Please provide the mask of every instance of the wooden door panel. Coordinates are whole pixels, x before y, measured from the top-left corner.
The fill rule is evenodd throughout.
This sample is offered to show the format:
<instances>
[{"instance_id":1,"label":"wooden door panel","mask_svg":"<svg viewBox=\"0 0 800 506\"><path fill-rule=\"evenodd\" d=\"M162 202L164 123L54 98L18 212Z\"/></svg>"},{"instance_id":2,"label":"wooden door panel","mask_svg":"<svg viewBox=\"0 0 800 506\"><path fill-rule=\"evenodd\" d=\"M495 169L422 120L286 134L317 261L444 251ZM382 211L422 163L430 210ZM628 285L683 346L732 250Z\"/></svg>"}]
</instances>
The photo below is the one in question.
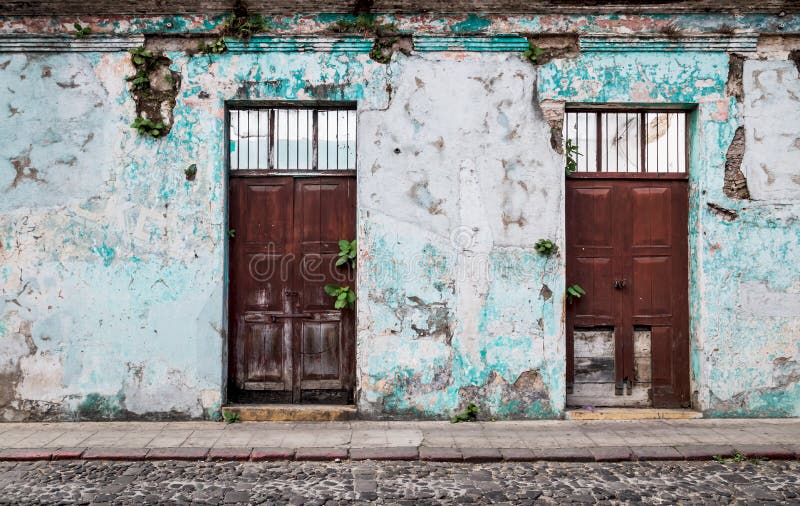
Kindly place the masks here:
<instances>
[{"instance_id":1,"label":"wooden door panel","mask_svg":"<svg viewBox=\"0 0 800 506\"><path fill-rule=\"evenodd\" d=\"M621 179L568 179L566 195L566 224L567 284L578 283L587 291L587 295L567 306L567 377L568 391L574 380L574 327L613 326L615 334L615 377L618 393L622 392L620 383L633 380L633 325L651 327L653 340L651 352L653 404L660 407L689 406L688 305L688 184L686 180Z\"/></svg>"},{"instance_id":2,"label":"wooden door panel","mask_svg":"<svg viewBox=\"0 0 800 506\"><path fill-rule=\"evenodd\" d=\"M573 241L570 243L576 247L590 248L595 247L612 247L612 213L613 207L611 187L601 187L599 188L575 188L572 193L572 201L574 216L580 216L581 220L575 220L572 224Z\"/></svg>"},{"instance_id":3,"label":"wooden door panel","mask_svg":"<svg viewBox=\"0 0 800 506\"><path fill-rule=\"evenodd\" d=\"M234 393L247 390L287 390L291 385L292 367L288 355L291 343L291 328L282 323L272 321L273 315L285 313L287 305L285 290L286 273L282 262L291 251L293 182L291 178L265 178L233 178L230 182L230 228L233 232L229 245L230 278L229 291L229 375L232 379Z\"/></svg>"},{"instance_id":4,"label":"wooden door panel","mask_svg":"<svg viewBox=\"0 0 800 506\"><path fill-rule=\"evenodd\" d=\"M241 369L243 376L240 381L244 388L251 389L284 389L284 361L286 350L284 338L285 330L283 323L272 323L268 321L247 321L253 318L243 317L242 332L239 361L246 365Z\"/></svg>"},{"instance_id":5,"label":"wooden door panel","mask_svg":"<svg viewBox=\"0 0 800 506\"><path fill-rule=\"evenodd\" d=\"M633 208L636 212L631 216L632 222L632 247L651 246L670 246L672 242L672 228L671 189L667 187L631 187L631 192Z\"/></svg>"},{"instance_id":6,"label":"wooden door panel","mask_svg":"<svg viewBox=\"0 0 800 506\"><path fill-rule=\"evenodd\" d=\"M579 299L573 300L575 318L583 320L578 326L587 324L592 325L601 325L613 322L615 317L614 312L614 299L615 295L613 287L613 267L611 258L585 258L577 257L574 262L574 267L571 271L572 280L580 280L579 284L588 293Z\"/></svg>"},{"instance_id":7,"label":"wooden door panel","mask_svg":"<svg viewBox=\"0 0 800 506\"><path fill-rule=\"evenodd\" d=\"M671 281L672 265L672 257L636 257L632 259L632 274L630 282L630 289L632 293L632 314L634 318L640 318L648 316L670 316L672 312L672 285Z\"/></svg>"},{"instance_id":8,"label":"wooden door panel","mask_svg":"<svg viewBox=\"0 0 800 506\"><path fill-rule=\"evenodd\" d=\"M339 240L355 240L355 179L343 178L311 178L297 181L296 194L295 221L301 225L298 230L298 247L300 254L303 275L297 281L299 289L298 311L311 316L303 320L298 331L297 381L300 388L317 389L331 388L352 389L354 377L354 358L355 340L352 310L348 308L341 312L332 312L334 299L323 290L326 284L346 285L355 290L355 270L347 265L339 267L335 266L339 250Z\"/></svg>"},{"instance_id":9,"label":"wooden door panel","mask_svg":"<svg viewBox=\"0 0 800 506\"><path fill-rule=\"evenodd\" d=\"M340 337L342 333L341 322L338 318L337 320L317 321L305 320L302 325L302 376L304 382L324 380L334 381L341 386L341 341Z\"/></svg>"}]
</instances>

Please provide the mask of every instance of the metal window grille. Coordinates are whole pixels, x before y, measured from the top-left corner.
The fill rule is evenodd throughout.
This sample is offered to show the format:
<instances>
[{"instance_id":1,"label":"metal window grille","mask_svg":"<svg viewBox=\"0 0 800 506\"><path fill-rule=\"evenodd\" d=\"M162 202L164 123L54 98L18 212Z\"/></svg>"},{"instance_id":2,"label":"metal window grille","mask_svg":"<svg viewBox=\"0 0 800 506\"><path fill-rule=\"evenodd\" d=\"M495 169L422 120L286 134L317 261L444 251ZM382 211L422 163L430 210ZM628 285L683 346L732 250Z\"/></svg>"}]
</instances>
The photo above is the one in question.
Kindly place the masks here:
<instances>
[{"instance_id":1,"label":"metal window grille","mask_svg":"<svg viewBox=\"0 0 800 506\"><path fill-rule=\"evenodd\" d=\"M564 137L577 147L577 172L586 173L599 172L634 173L686 173L688 165L687 132L686 126L687 111L621 110L605 111L577 110L566 110L564 126Z\"/></svg>"},{"instance_id":2,"label":"metal window grille","mask_svg":"<svg viewBox=\"0 0 800 506\"><path fill-rule=\"evenodd\" d=\"M249 107L229 109L229 164L231 171L262 170L294 172L356 170L356 111L352 108L330 107Z\"/></svg>"}]
</instances>

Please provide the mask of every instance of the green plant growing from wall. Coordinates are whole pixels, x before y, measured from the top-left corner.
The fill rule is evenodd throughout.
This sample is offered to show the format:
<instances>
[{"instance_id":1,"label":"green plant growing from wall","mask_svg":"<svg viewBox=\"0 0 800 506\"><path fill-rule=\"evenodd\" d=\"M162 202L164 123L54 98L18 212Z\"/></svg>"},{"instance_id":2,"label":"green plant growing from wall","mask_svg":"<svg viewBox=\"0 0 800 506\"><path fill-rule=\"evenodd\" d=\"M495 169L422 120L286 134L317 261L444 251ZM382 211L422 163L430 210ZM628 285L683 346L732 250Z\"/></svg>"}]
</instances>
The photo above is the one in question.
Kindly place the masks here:
<instances>
[{"instance_id":1,"label":"green plant growing from wall","mask_svg":"<svg viewBox=\"0 0 800 506\"><path fill-rule=\"evenodd\" d=\"M232 424L240 422L240 417L238 413L226 411L223 411L223 417L226 424Z\"/></svg>"},{"instance_id":2,"label":"green plant growing from wall","mask_svg":"<svg viewBox=\"0 0 800 506\"><path fill-rule=\"evenodd\" d=\"M371 35L375 36L372 48L370 50L369 55L372 60L382 64L387 64L390 62L395 46L402 38L398 31L397 25L393 23L379 23L374 15L368 14L360 14L354 20L341 19L330 26L331 30L338 33L345 33L360 34L365 37Z\"/></svg>"},{"instance_id":3,"label":"green plant growing from wall","mask_svg":"<svg viewBox=\"0 0 800 506\"><path fill-rule=\"evenodd\" d=\"M450 423L471 422L477 421L479 409L475 404L470 402L465 409L465 410L457 414L450 419Z\"/></svg>"},{"instance_id":4,"label":"green plant growing from wall","mask_svg":"<svg viewBox=\"0 0 800 506\"><path fill-rule=\"evenodd\" d=\"M222 36L209 43L204 43L199 46L198 51L202 54L219 54L223 53L227 51L227 47Z\"/></svg>"},{"instance_id":5,"label":"green plant growing from wall","mask_svg":"<svg viewBox=\"0 0 800 506\"><path fill-rule=\"evenodd\" d=\"M136 75L127 77L126 80L131 83L132 87L132 91L138 91L142 90L149 89L150 85L150 80L147 73L144 69L138 69Z\"/></svg>"},{"instance_id":6,"label":"green plant growing from wall","mask_svg":"<svg viewBox=\"0 0 800 506\"><path fill-rule=\"evenodd\" d=\"M137 117L131 125L131 127L136 129L140 135L148 134L155 138L161 137L164 133L165 128L162 122L155 123L149 119L141 117Z\"/></svg>"},{"instance_id":7,"label":"green plant growing from wall","mask_svg":"<svg viewBox=\"0 0 800 506\"><path fill-rule=\"evenodd\" d=\"M329 284L324 286L324 291L330 296L335 297L334 306L335 309L343 309L346 307L353 308L356 298L355 292L348 286L342 285Z\"/></svg>"},{"instance_id":8,"label":"green plant growing from wall","mask_svg":"<svg viewBox=\"0 0 800 506\"><path fill-rule=\"evenodd\" d=\"M142 135L149 135L155 138L164 137L171 129L171 112L174 105L180 81L180 74L170 69L171 60L162 54L141 46L129 49L131 61L135 69L134 75L126 77L126 81L130 84L130 92L136 104L136 120L130 125Z\"/></svg>"},{"instance_id":9,"label":"green plant growing from wall","mask_svg":"<svg viewBox=\"0 0 800 506\"><path fill-rule=\"evenodd\" d=\"M556 252L558 248L553 242L547 239L542 238L535 243L534 248L539 254L546 256L550 256Z\"/></svg>"},{"instance_id":10,"label":"green plant growing from wall","mask_svg":"<svg viewBox=\"0 0 800 506\"><path fill-rule=\"evenodd\" d=\"M265 19L259 15L249 15L244 8L236 11L232 12L220 26L220 33L224 36L240 39L248 39L254 34L268 29L269 25Z\"/></svg>"},{"instance_id":11,"label":"green plant growing from wall","mask_svg":"<svg viewBox=\"0 0 800 506\"><path fill-rule=\"evenodd\" d=\"M577 157L582 155L578 151L578 146L573 143L571 139L567 138L565 145L565 151L566 159L565 172L567 176L571 176L575 172L577 171Z\"/></svg>"},{"instance_id":12,"label":"green plant growing from wall","mask_svg":"<svg viewBox=\"0 0 800 506\"><path fill-rule=\"evenodd\" d=\"M567 287L566 291L567 293L567 302L571 304L574 299L580 299L587 292L578 284L574 284Z\"/></svg>"},{"instance_id":13,"label":"green plant growing from wall","mask_svg":"<svg viewBox=\"0 0 800 506\"><path fill-rule=\"evenodd\" d=\"M357 252L357 244L355 239L351 241L342 239L338 243L340 250L338 254L338 258L335 264L338 267L346 264L352 267L355 267L355 260Z\"/></svg>"},{"instance_id":14,"label":"green plant growing from wall","mask_svg":"<svg viewBox=\"0 0 800 506\"><path fill-rule=\"evenodd\" d=\"M544 50L536 45L533 41L529 41L529 45L528 49L526 49L524 53L524 57L536 65L538 63L538 59L544 52Z\"/></svg>"},{"instance_id":15,"label":"green plant growing from wall","mask_svg":"<svg viewBox=\"0 0 800 506\"><path fill-rule=\"evenodd\" d=\"M235 233L236 233L235 229L230 229L227 232L227 234L231 239L235 238Z\"/></svg>"},{"instance_id":16,"label":"green plant growing from wall","mask_svg":"<svg viewBox=\"0 0 800 506\"><path fill-rule=\"evenodd\" d=\"M89 36L92 32L91 28L87 27L84 27L78 23L74 23L74 27L76 31L74 36L79 39L83 39Z\"/></svg>"},{"instance_id":17,"label":"green plant growing from wall","mask_svg":"<svg viewBox=\"0 0 800 506\"><path fill-rule=\"evenodd\" d=\"M197 165L193 163L193 164L189 165L185 170L184 168L184 173L187 181L193 181L195 178L197 171Z\"/></svg>"}]
</instances>

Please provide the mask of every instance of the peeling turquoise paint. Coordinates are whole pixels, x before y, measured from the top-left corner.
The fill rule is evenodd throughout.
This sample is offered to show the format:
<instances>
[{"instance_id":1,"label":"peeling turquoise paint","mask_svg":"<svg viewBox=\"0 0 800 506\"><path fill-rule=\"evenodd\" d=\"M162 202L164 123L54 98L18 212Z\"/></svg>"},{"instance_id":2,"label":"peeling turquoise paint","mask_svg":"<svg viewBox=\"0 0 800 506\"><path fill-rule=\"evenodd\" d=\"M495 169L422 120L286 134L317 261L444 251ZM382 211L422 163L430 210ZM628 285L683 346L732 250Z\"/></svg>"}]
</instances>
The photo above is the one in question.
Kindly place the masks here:
<instances>
[{"instance_id":1,"label":"peeling turquoise paint","mask_svg":"<svg viewBox=\"0 0 800 506\"><path fill-rule=\"evenodd\" d=\"M735 201L722 194L725 152L743 116L738 103L725 93L729 59L725 53L591 52L535 68L513 51L482 55L486 38L461 37L457 52L398 55L386 66L334 42L332 52L315 52L300 44L283 52L250 51L204 56L170 50L171 68L182 76L170 134L162 140L139 137L129 126L135 110L123 78L133 72L125 53L0 54L0 88L13 91L0 98L0 109L10 115L0 126L0 228L3 232L0 274L0 336L28 354L8 358L27 367L20 374L45 388L16 390L17 400L39 404L28 412L1 405L3 419L219 418L225 383L225 225L224 104L231 100L356 100L359 110L359 263L358 402L364 416L447 418L470 402L480 404L482 416L502 418L559 418L565 405L564 258L537 256L532 243L544 236L563 244L563 159L550 148L550 125L529 106L535 101L693 104L690 209L692 374L697 406L711 416L798 416L797 317L743 314L741 298L747 283L763 283L767 290L791 295L800 277L797 204ZM516 32L655 33L667 23L702 33L726 21L736 28L773 30L774 18L742 15L732 20L711 16L461 16L389 16L405 30L435 34ZM100 32L207 33L223 19L198 16L100 22ZM342 15L299 15L271 20L277 34L319 33ZM737 211L739 219L727 222L709 210L707 201ZM800 17L784 17L785 32L800 30ZM182 170L196 163L197 180L186 181ZM0 18L0 33L17 21ZM489 37L510 45L521 38ZM10 159L23 169L20 181ZM53 101L72 107L52 109Z\"/></svg>"},{"instance_id":2,"label":"peeling turquoise paint","mask_svg":"<svg viewBox=\"0 0 800 506\"><path fill-rule=\"evenodd\" d=\"M491 20L474 14L469 14L466 19L460 22L452 24L450 28L455 33L470 33L483 31L492 24Z\"/></svg>"}]
</instances>

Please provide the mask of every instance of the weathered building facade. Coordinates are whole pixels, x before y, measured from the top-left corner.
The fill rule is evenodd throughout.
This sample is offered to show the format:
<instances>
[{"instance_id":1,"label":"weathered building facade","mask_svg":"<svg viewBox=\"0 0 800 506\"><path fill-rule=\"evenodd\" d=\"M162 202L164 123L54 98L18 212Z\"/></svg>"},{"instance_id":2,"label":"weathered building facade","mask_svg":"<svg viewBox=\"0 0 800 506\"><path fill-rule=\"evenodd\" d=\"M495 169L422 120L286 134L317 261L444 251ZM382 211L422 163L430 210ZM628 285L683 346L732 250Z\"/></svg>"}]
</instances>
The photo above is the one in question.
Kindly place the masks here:
<instances>
[{"instance_id":1,"label":"weathered building facade","mask_svg":"<svg viewBox=\"0 0 800 506\"><path fill-rule=\"evenodd\" d=\"M800 53L800 8L777 1L762 6L657 4L618 13L616 8L506 4L452 14L408 13L394 5L372 5L373 16L355 17L352 6L322 5L323 14L294 14L256 3L247 6L267 23L255 29L228 21L233 4L208 12L186 1L181 15L133 6L123 13L85 12L75 1L31 7L29 2L0 2L0 388L0 416L3 420L215 418L234 390L245 400L273 391L275 402L307 401L322 391L337 390L367 418L446 418L474 402L485 416L501 418L559 418L568 404L584 405L604 395L648 406L660 376L650 361L660 353L679 358L667 374L684 389L676 402L712 416L800 416ZM635 172L656 172L633 180L654 218L644 225L656 245L655 223L671 222L680 247L670 261L685 266L684 285L672 284L674 271L647 270L647 296L634 291L630 305L685 304L685 332L652 307L648 319L630 315L622 335L615 319L604 320L599 303L642 285L643 274L603 274L595 257L591 271L572 270L570 230L601 215L589 228L614 230L635 213L603 215L600 203L581 216L569 204L585 193L600 199L616 180L581 176L600 169L608 111L624 116L644 150L662 118L676 156L662 172L637 151ZM330 276L245 287L236 269L253 276L253 256L311 249L325 261L337 258L338 240L357 240L356 269L342 278L358 299L340 311L321 289ZM684 207L663 208L657 199L667 180L686 195ZM332 112L348 124L322 133ZM591 325L579 324L585 307L593 307ZM577 283L588 293L578 298L566 291ZM541 239L553 242L554 252L535 247ZM570 127L570 117L597 125ZM564 177L571 160L578 162L575 175ZM235 123L246 113L247 129Z\"/></svg>"}]
</instances>

